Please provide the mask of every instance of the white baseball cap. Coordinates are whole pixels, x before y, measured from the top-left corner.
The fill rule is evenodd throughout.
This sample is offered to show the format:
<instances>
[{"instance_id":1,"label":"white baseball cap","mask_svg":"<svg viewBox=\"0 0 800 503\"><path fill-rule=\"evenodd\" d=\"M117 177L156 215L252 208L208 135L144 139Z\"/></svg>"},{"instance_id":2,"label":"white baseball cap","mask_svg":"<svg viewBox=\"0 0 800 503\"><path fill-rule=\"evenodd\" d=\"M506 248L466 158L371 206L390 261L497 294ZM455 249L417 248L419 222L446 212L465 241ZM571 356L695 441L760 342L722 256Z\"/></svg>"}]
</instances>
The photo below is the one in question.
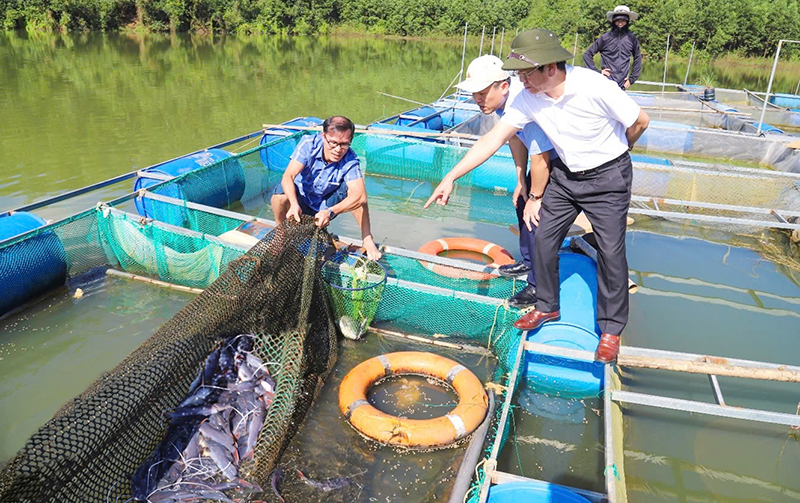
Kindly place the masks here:
<instances>
[{"instance_id":1,"label":"white baseball cap","mask_svg":"<svg viewBox=\"0 0 800 503\"><path fill-rule=\"evenodd\" d=\"M510 73L506 71L502 70L503 61L495 55L483 55L473 60L468 67L465 80L455 86L458 88L469 93L480 92L495 82L506 80L510 77Z\"/></svg>"}]
</instances>

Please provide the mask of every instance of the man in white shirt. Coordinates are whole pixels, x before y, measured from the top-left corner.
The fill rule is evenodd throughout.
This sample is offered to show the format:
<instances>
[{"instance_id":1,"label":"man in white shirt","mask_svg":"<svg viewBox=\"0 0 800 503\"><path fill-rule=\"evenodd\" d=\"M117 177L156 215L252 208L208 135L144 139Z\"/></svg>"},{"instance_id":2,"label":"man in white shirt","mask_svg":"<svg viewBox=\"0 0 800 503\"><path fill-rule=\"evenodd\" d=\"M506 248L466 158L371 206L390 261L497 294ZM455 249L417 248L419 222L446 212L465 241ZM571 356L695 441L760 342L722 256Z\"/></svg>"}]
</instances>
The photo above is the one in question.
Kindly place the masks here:
<instances>
[{"instance_id":1,"label":"man in white shirt","mask_svg":"<svg viewBox=\"0 0 800 503\"><path fill-rule=\"evenodd\" d=\"M520 92L508 106L501 121L475 144L461 161L447 174L426 203L447 204L454 181L482 163L527 123L535 120L547 135L559 156L549 177L533 175L529 200L534 200L537 228L535 241L534 266L537 271L537 308L515 321L515 328L532 331L546 322L560 318L559 295L558 250L577 214L583 210L593 227L598 244L598 266L597 321L602 334L595 356L598 361L614 362L618 352L620 335L628 320L627 262L625 252L626 217L631 195L632 167L628 151L648 126L649 118L630 97L605 77L588 69L568 67L564 62L573 56L561 46L557 36L546 30L537 29L524 32L514 38L504 69L516 71L527 92Z\"/></svg>"},{"instance_id":2,"label":"man in white shirt","mask_svg":"<svg viewBox=\"0 0 800 503\"><path fill-rule=\"evenodd\" d=\"M536 123L530 122L519 132L508 141L515 162L518 180L512 198L517 215L520 232L519 246L522 260L515 263L499 267L499 274L508 277L526 275L527 285L507 300L510 307L523 308L535 305L536 301L535 275L532 262L536 227L532 222L532 205L527 204L531 184L527 168L529 154L533 173L539 173L548 166L551 156L555 156L551 143ZM524 88L520 80L512 79L510 73L502 69L503 61L494 55L483 55L473 60L468 67L465 80L455 87L472 94L474 100L484 114L495 113L502 118L507 104Z\"/></svg>"}]
</instances>

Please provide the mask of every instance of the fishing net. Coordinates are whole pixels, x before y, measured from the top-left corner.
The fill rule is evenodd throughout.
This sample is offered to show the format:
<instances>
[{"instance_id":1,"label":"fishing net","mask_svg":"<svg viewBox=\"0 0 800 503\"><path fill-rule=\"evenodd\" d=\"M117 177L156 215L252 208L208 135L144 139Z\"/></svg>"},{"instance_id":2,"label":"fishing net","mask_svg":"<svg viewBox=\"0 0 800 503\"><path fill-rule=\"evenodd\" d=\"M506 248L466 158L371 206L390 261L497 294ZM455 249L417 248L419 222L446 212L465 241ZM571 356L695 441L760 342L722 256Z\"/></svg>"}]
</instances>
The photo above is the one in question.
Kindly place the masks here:
<instances>
[{"instance_id":1,"label":"fishing net","mask_svg":"<svg viewBox=\"0 0 800 503\"><path fill-rule=\"evenodd\" d=\"M275 394L256 445L254 460L240 467L241 475L262 484L282 451L301 424L306 413L336 359L337 342L333 316L320 272L324 256L334 250L330 236L316 228L309 217L300 224L287 222L239 258L230 262L225 272L126 359L58 411L0 471L0 501L105 502L129 497L131 474L160 441L166 428L164 412L173 409L184 397L202 362L220 340L241 333L255 334L255 351L276 381ZM195 258L212 262L215 256L210 253ZM97 222L95 212L82 218ZM95 244L102 242L99 234L95 234Z\"/></svg>"},{"instance_id":2,"label":"fishing net","mask_svg":"<svg viewBox=\"0 0 800 503\"><path fill-rule=\"evenodd\" d=\"M360 339L375 316L386 282L386 271L379 263L367 260L365 256L349 253L340 252L326 260L322 266L322 276L325 281L327 289L333 305L333 311L342 334L349 339Z\"/></svg>"}]
</instances>

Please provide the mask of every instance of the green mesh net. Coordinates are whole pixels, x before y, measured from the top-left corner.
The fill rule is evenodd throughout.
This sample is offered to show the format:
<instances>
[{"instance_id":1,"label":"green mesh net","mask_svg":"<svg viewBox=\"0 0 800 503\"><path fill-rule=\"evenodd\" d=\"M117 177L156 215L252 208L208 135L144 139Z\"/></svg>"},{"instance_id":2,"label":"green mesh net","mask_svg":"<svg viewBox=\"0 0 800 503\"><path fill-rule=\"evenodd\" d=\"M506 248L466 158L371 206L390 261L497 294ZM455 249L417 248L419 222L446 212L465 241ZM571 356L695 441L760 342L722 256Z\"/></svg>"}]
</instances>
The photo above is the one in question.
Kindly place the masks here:
<instances>
[{"instance_id":1,"label":"green mesh net","mask_svg":"<svg viewBox=\"0 0 800 503\"><path fill-rule=\"evenodd\" d=\"M375 314L381 299L386 281L386 274L384 269L379 263L372 261L361 255L343 252L339 252L324 262L322 268L322 275L332 302L334 313L339 329L344 336L350 339L359 339L365 333Z\"/></svg>"},{"instance_id":2,"label":"green mesh net","mask_svg":"<svg viewBox=\"0 0 800 503\"><path fill-rule=\"evenodd\" d=\"M228 263L226 271L126 359L57 412L0 471L0 501L37 501L80 502L125 499L130 495L130 476L164 435L164 412L176 406L184 397L201 363L221 339L242 333L255 333L257 355L270 365L269 371L276 379L275 395L256 445L254 461L242 467L240 473L262 485L281 452L296 431L336 359L336 331L324 284L319 273L323 257L334 250L331 237L306 218L302 224L286 223L242 256ZM173 261L176 243L190 244L189 236L175 236L167 253L151 255L141 262L155 265L150 272L166 271L171 280L190 271L181 258L176 269L160 263ZM206 247L184 249L182 254L210 263L218 258ZM170 240L150 223L148 232L142 233L158 248ZM118 234L94 235L95 245L113 238ZM188 272L187 282L209 281ZM126 232L135 235L141 230L125 226ZM88 213L79 222L94 220Z\"/></svg>"}]
</instances>

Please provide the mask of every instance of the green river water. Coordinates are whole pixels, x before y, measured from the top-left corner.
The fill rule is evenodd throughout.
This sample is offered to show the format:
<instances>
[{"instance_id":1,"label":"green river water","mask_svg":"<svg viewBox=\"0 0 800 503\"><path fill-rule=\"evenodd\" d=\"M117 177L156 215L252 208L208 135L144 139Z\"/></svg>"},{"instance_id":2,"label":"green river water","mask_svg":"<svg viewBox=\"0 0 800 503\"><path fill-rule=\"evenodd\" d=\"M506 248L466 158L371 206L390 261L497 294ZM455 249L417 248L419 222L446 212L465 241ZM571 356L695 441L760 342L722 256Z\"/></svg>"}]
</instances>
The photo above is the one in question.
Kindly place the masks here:
<instances>
[{"instance_id":1,"label":"green river water","mask_svg":"<svg viewBox=\"0 0 800 503\"><path fill-rule=\"evenodd\" d=\"M413 107L411 103L380 95L378 91L422 102L438 99L461 65L461 42L385 40L348 37L279 38L137 37L121 35L32 35L0 32L0 210L7 210L192 151L295 117L345 114L360 124ZM671 225L642 218L629 231L628 252L631 275L642 287L631 299L631 317L624 344L800 365L800 269L789 254L785 236L768 234L743 238L690 226ZM19 313L0 320L0 461L8 460L57 409L117 363L187 302L192 296L115 279L89 278L80 284L85 296L74 298L75 285L56 292ZM795 501L800 499L800 445L796 430L630 406L625 412L625 466L630 501ZM357 474L355 484L330 501L431 501L440 499L454 476L462 451L402 455L368 445L341 418L336 407L337 384L351 367L370 356L410 346L373 337L364 343L343 342L341 359L307 421L305 433L294 440L287 452L292 462L321 478ZM558 400L523 390L515 400L515 420L499 464L502 470L602 492L602 400ZM423 213L420 207L431 187L410 185L399 195L396 181L376 179L383 191L375 198L373 224L377 240L414 249L432 238L466 233L494 241L516 253L516 238L493 216L494 223L463 221L457 212L475 196L461 192L449 208ZM795 414L800 398L798 384L752 383L720 378L728 404ZM707 378L644 371L625 374L625 385L633 390L709 402L713 401ZM747 68L703 67L696 72L714 72L719 87L765 89L768 73ZM36 212L51 219L130 191L132 181ZM482 209L504 215L513 223L508 197L481 194ZM494 364L477 357L449 353L485 379ZM404 397L414 383L394 382L376 393ZM286 490L309 502L316 496L290 476ZM793 91L797 76L785 71L778 74L777 91ZM643 79L661 80L663 65L646 62ZM356 236L353 219L341 218L334 229L344 235ZM670 66L667 81L682 81L686 63ZM268 208L232 208L270 218ZM430 392L425 400L447 404L451 398ZM469 43L466 62L478 54L478 45Z\"/></svg>"}]
</instances>

